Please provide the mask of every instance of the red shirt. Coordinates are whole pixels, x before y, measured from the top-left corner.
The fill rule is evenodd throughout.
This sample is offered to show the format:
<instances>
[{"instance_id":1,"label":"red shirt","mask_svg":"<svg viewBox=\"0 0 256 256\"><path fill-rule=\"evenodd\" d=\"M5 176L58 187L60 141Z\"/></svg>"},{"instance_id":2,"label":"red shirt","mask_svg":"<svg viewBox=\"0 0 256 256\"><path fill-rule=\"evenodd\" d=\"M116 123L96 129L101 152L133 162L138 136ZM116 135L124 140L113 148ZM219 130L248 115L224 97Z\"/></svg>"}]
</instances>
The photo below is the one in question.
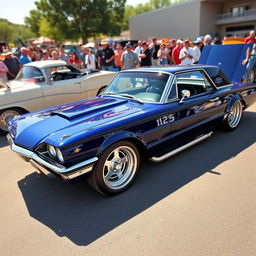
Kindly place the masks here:
<instances>
[{"instance_id":1,"label":"red shirt","mask_svg":"<svg viewBox=\"0 0 256 256\"><path fill-rule=\"evenodd\" d=\"M179 58L179 53L180 55L181 47L180 49L177 45L172 51L173 64L179 65L180 63L181 65L181 60Z\"/></svg>"},{"instance_id":2,"label":"red shirt","mask_svg":"<svg viewBox=\"0 0 256 256\"><path fill-rule=\"evenodd\" d=\"M256 38L252 38L249 36L245 38L244 43L247 44L251 43L255 44L256 42Z\"/></svg>"}]
</instances>

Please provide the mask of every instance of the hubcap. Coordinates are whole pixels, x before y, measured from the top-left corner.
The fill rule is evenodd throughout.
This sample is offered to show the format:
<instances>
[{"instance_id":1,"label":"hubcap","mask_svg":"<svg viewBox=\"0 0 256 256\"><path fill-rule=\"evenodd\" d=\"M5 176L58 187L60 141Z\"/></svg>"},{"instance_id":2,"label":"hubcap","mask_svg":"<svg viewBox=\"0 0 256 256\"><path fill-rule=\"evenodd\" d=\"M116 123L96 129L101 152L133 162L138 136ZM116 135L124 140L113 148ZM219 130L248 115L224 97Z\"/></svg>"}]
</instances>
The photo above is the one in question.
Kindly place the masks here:
<instances>
[{"instance_id":1,"label":"hubcap","mask_svg":"<svg viewBox=\"0 0 256 256\"><path fill-rule=\"evenodd\" d=\"M112 151L107 157L103 167L103 178L104 182L110 189L117 190L122 188L129 184L136 172L138 161L137 163L137 158L136 154L132 148L127 146L120 146Z\"/></svg>"},{"instance_id":2,"label":"hubcap","mask_svg":"<svg viewBox=\"0 0 256 256\"><path fill-rule=\"evenodd\" d=\"M17 111L11 110L7 110L0 114L0 129L5 130L3 131L8 131L7 125L9 121L13 119L15 117L20 115Z\"/></svg>"},{"instance_id":3,"label":"hubcap","mask_svg":"<svg viewBox=\"0 0 256 256\"><path fill-rule=\"evenodd\" d=\"M242 105L240 101L237 101L232 107L230 112L228 116L228 122L231 128L235 128L239 123L242 115Z\"/></svg>"}]
</instances>

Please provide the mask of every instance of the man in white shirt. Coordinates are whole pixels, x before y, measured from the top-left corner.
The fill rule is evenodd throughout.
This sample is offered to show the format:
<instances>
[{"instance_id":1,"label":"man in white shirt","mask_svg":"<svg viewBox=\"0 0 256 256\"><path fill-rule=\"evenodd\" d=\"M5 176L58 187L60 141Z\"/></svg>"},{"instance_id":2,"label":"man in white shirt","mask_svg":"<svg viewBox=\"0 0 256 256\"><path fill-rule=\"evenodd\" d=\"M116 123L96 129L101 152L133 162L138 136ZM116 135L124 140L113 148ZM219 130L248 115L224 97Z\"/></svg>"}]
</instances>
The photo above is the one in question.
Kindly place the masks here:
<instances>
[{"instance_id":1,"label":"man in white shirt","mask_svg":"<svg viewBox=\"0 0 256 256\"><path fill-rule=\"evenodd\" d=\"M201 39L200 37L195 40L197 41L192 42L196 45L193 48L193 64L197 64L199 60L201 55L201 51L200 48L202 47L203 43L202 37Z\"/></svg>"},{"instance_id":2,"label":"man in white shirt","mask_svg":"<svg viewBox=\"0 0 256 256\"><path fill-rule=\"evenodd\" d=\"M189 40L185 40L184 45L185 46L181 49L180 53L179 58L181 61L181 65L189 65L193 64L193 50L190 46L190 42Z\"/></svg>"}]
</instances>

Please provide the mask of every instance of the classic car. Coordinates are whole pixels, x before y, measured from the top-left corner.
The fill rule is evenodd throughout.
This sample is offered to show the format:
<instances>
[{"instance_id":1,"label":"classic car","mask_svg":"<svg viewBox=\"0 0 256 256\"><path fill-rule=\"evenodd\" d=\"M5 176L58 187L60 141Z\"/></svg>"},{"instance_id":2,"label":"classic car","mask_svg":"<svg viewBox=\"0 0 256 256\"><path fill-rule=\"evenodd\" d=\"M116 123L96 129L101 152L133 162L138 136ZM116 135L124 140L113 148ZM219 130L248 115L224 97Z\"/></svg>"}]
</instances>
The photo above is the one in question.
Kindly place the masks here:
<instances>
[{"instance_id":1,"label":"classic car","mask_svg":"<svg viewBox=\"0 0 256 256\"><path fill-rule=\"evenodd\" d=\"M114 72L104 71L94 71L82 72L76 69L72 66L68 66L64 61L59 60L59 61L50 60L48 61L41 61L29 63L23 66L16 78L16 79L6 84L2 82L0 84L0 134L7 134L7 121L15 116L47 107L72 101L86 98L96 96L98 89L104 85L107 85L113 78L115 74Z\"/></svg>"},{"instance_id":2,"label":"classic car","mask_svg":"<svg viewBox=\"0 0 256 256\"><path fill-rule=\"evenodd\" d=\"M215 128L220 127L229 131L234 130L239 124L244 110L256 101L256 84L231 84L219 67L215 66L193 65L189 66L177 66L150 68L143 68L119 72L103 93L94 98L70 103L49 108L20 116L9 122L9 132L8 139L12 149L45 175L52 173L67 181L74 181L87 177L91 186L102 194L117 194L127 189L134 180L138 171L142 155L155 162L161 161L211 136Z\"/></svg>"}]
</instances>

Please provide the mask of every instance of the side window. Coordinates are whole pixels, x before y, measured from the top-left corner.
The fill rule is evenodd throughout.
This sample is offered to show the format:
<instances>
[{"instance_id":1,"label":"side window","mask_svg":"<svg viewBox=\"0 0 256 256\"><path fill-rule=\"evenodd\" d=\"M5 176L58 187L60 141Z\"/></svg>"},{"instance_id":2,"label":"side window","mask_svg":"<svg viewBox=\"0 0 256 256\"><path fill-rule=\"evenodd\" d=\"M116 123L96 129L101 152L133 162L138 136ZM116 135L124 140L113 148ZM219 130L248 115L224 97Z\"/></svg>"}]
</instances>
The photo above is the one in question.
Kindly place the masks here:
<instances>
[{"instance_id":1,"label":"side window","mask_svg":"<svg viewBox=\"0 0 256 256\"><path fill-rule=\"evenodd\" d=\"M171 89L170 93L169 91L168 99L166 100L171 101L177 99L177 92L176 87L177 89L176 83L177 85L177 80L175 76L173 82Z\"/></svg>"},{"instance_id":2,"label":"side window","mask_svg":"<svg viewBox=\"0 0 256 256\"><path fill-rule=\"evenodd\" d=\"M176 75L176 80L178 96L179 99L182 98L182 90L186 90L190 91L190 96L192 96L200 94L205 93L212 90L213 88L209 81L208 80L205 76L203 72L199 71L194 71L190 72L186 72L179 74Z\"/></svg>"}]
</instances>

